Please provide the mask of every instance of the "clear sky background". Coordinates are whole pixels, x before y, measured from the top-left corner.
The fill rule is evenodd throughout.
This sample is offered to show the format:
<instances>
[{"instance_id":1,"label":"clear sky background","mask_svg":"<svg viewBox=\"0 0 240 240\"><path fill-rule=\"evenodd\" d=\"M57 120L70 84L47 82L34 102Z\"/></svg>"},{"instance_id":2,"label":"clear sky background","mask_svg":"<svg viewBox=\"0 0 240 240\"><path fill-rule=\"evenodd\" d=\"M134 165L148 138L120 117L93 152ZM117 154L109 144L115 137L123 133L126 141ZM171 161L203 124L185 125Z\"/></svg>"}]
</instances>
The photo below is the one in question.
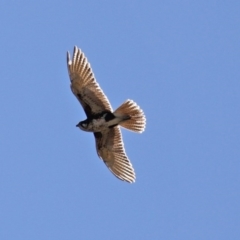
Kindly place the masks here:
<instances>
[{"instance_id":1,"label":"clear sky background","mask_svg":"<svg viewBox=\"0 0 240 240\"><path fill-rule=\"evenodd\" d=\"M26 240L113 239L213 240L240 240L240 1L220 1L214 0L192 1L109 1L9 1L3 0L0 4L0 144L0 240ZM128 184L115 178L97 156L93 135L79 130L74 126L86 117L82 108L71 92L66 63L66 54L68 50L72 53L74 45L80 47L89 59L97 80L115 109L128 98L137 102L145 112L147 119L147 130L141 135L122 130L126 151L135 169L137 177L136 183Z\"/></svg>"}]
</instances>

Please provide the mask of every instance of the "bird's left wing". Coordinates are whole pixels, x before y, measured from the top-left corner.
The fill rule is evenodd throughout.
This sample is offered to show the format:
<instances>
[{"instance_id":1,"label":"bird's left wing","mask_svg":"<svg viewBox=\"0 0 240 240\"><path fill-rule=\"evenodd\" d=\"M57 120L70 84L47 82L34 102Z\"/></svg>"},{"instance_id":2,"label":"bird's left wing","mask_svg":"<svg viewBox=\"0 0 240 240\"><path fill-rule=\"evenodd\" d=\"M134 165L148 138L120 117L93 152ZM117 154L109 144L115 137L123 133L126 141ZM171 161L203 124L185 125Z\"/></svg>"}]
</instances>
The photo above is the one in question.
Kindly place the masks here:
<instances>
[{"instance_id":1,"label":"bird's left wing","mask_svg":"<svg viewBox=\"0 0 240 240\"><path fill-rule=\"evenodd\" d=\"M95 132L94 134L96 142L96 147L98 155L104 162L109 169L115 176L121 180L126 181L130 183L135 182L135 173L131 163L127 156L125 151L124 146L122 139L121 132L119 127L113 127L115 128L110 128L105 132Z\"/></svg>"},{"instance_id":2,"label":"bird's left wing","mask_svg":"<svg viewBox=\"0 0 240 240\"><path fill-rule=\"evenodd\" d=\"M70 52L67 53L67 63L69 75L71 83L71 89L74 94L77 98L81 104L87 116L88 117L94 114L100 113L105 110L112 111L111 105L110 105L109 101L104 93L95 79L93 72L89 63L83 52L79 48L75 46L73 56L71 60L70 56Z\"/></svg>"}]
</instances>

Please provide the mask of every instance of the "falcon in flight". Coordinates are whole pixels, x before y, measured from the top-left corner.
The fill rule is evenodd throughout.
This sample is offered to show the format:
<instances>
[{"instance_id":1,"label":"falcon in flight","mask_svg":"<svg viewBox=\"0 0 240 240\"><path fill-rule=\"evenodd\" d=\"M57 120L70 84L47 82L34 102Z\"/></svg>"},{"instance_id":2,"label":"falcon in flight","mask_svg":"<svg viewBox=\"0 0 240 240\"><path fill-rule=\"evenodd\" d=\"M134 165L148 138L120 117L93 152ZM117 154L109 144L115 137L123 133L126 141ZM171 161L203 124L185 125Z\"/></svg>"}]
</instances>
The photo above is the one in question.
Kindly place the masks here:
<instances>
[{"instance_id":1,"label":"falcon in flight","mask_svg":"<svg viewBox=\"0 0 240 240\"><path fill-rule=\"evenodd\" d=\"M84 53L75 45L72 60L68 51L67 56L67 65L71 84L70 86L73 93L79 101L83 108L87 117L87 119L78 123L76 126L82 130L88 132L93 132L95 138L97 154L103 161L112 173L119 179L130 183L135 182L135 173L131 163L127 156L125 151L121 133L120 126L132 131L139 133L144 131L146 124L146 119L144 113L136 103L131 100L127 100L119 107L114 111L113 111L109 101L97 82L94 76L93 72Z\"/></svg>"}]
</instances>

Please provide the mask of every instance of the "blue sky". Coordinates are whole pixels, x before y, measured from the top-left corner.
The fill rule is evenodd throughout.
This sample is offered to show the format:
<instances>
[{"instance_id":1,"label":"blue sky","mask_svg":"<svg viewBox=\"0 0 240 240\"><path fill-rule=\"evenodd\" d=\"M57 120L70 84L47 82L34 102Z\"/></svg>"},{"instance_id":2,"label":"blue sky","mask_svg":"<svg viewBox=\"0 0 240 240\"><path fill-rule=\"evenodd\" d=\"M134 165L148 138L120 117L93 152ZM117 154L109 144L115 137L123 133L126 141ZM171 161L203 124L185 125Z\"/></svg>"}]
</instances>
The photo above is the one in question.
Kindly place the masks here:
<instances>
[{"instance_id":1,"label":"blue sky","mask_svg":"<svg viewBox=\"0 0 240 240\"><path fill-rule=\"evenodd\" d=\"M207 240L240 239L240 63L240 1L125 1L0 1L0 54L1 78L0 99L0 239L9 240L121 239ZM75 44L82 49L90 62L97 80L110 101L114 109L127 99L132 99L140 105L147 117L147 129L141 135L123 130L124 145L138 177L135 184L128 184L115 178L97 156L93 136L76 128L77 123L86 118L81 106L70 91L65 55L68 50L72 53Z\"/></svg>"}]
</instances>

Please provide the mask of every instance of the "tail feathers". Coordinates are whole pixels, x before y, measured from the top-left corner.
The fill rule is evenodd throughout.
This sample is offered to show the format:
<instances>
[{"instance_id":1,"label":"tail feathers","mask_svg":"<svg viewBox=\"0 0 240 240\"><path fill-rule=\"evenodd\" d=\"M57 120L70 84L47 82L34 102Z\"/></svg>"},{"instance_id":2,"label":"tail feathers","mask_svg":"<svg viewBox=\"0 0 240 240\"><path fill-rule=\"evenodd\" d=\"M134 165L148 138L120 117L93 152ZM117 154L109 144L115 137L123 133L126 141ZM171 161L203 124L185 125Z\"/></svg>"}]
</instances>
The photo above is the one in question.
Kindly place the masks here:
<instances>
[{"instance_id":1,"label":"tail feathers","mask_svg":"<svg viewBox=\"0 0 240 240\"><path fill-rule=\"evenodd\" d=\"M146 123L146 119L143 111L134 101L130 100L126 100L121 106L114 111L114 114L115 116L126 120L123 121L119 123L119 125L127 129L138 133L142 133L145 129Z\"/></svg>"}]
</instances>

